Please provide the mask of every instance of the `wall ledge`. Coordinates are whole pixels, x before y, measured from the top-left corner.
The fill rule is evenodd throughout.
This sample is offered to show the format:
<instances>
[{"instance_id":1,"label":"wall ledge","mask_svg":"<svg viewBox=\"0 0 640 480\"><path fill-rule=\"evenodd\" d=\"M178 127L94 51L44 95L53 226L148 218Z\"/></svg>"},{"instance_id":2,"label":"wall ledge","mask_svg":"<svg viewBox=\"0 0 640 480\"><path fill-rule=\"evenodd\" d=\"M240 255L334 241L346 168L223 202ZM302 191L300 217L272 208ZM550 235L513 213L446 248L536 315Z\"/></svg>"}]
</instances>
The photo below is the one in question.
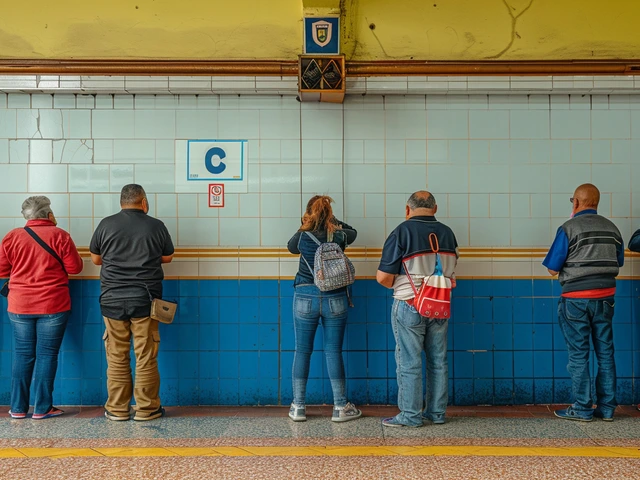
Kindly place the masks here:
<instances>
[{"instance_id":1,"label":"wall ledge","mask_svg":"<svg viewBox=\"0 0 640 480\"><path fill-rule=\"evenodd\" d=\"M298 70L297 60L269 60L265 61L247 60L225 61L211 60L167 59L48 59L45 60L0 58L0 75L22 75L26 74L39 75L157 75L161 76L180 75L260 75L297 76ZM524 61L427 61L347 61L347 75L352 76L469 75L640 75L640 59L621 59L616 60Z\"/></svg>"},{"instance_id":2,"label":"wall ledge","mask_svg":"<svg viewBox=\"0 0 640 480\"><path fill-rule=\"evenodd\" d=\"M192 95L279 95L298 96L298 80L296 76L282 75L84 75L42 75L38 74L0 75L0 93L34 93L91 95L95 94ZM512 95L587 94L607 95L612 94L640 94L640 75L435 75L373 75L364 77L354 76L346 78L346 92L350 95L485 95L491 94Z\"/></svg>"}]
</instances>

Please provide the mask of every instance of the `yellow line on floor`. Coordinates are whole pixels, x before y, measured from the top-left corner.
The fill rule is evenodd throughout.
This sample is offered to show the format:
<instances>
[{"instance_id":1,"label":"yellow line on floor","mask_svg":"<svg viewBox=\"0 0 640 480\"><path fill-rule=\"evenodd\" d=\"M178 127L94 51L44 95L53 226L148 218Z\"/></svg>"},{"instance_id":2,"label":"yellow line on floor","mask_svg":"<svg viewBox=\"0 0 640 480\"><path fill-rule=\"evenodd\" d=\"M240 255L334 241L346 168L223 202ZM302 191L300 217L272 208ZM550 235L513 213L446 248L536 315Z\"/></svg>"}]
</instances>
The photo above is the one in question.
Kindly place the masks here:
<instances>
[{"instance_id":1,"label":"yellow line on floor","mask_svg":"<svg viewBox=\"0 0 640 480\"><path fill-rule=\"evenodd\" d=\"M596 457L619 458L640 458L640 449L629 447L520 447L498 446L320 446L290 447L222 446L220 447L145 447L41 448L0 448L0 458L46 458L83 457L108 457L112 458L131 457L182 457L223 456L227 457L250 456L266 457L297 456L305 457L314 456L482 456L505 457Z\"/></svg>"}]
</instances>

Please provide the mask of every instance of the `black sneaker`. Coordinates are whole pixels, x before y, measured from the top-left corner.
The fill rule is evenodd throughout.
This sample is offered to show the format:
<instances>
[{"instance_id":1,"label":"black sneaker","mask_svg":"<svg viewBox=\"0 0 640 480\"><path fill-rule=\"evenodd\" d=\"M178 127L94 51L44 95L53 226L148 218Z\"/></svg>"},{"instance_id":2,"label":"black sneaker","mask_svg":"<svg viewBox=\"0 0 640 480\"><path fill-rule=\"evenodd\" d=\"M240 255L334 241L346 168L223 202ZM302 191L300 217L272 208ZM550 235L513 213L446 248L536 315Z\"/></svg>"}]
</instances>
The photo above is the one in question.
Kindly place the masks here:
<instances>
[{"instance_id":1,"label":"black sneaker","mask_svg":"<svg viewBox=\"0 0 640 480\"><path fill-rule=\"evenodd\" d=\"M598 408L596 408L593 413L593 417L601 419L608 422L613 422L613 416L614 416L613 412L609 413L605 413L601 410Z\"/></svg>"},{"instance_id":2,"label":"black sneaker","mask_svg":"<svg viewBox=\"0 0 640 480\"><path fill-rule=\"evenodd\" d=\"M115 421L126 421L130 420L130 415L123 416L117 415L112 414L112 413L105 409L104 414L104 415L108 420Z\"/></svg>"},{"instance_id":3,"label":"black sneaker","mask_svg":"<svg viewBox=\"0 0 640 480\"><path fill-rule=\"evenodd\" d=\"M139 416L137 412L134 417L134 421L148 421L156 419L164 416L165 414L165 409L161 406L159 409L147 416Z\"/></svg>"}]
</instances>

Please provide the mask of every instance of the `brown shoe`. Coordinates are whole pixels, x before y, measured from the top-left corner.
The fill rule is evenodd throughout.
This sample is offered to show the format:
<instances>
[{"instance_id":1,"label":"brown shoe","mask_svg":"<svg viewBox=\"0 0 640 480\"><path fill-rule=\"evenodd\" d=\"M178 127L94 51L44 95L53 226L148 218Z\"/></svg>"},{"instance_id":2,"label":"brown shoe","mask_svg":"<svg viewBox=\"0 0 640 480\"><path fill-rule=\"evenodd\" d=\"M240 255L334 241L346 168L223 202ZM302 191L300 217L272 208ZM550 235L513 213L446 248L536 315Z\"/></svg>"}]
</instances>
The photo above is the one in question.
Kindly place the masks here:
<instances>
[{"instance_id":1,"label":"brown shoe","mask_svg":"<svg viewBox=\"0 0 640 480\"><path fill-rule=\"evenodd\" d=\"M137 412L133 419L136 421L148 421L156 419L161 417L165 415L165 409L161 406L159 409L147 416L139 416Z\"/></svg>"}]
</instances>

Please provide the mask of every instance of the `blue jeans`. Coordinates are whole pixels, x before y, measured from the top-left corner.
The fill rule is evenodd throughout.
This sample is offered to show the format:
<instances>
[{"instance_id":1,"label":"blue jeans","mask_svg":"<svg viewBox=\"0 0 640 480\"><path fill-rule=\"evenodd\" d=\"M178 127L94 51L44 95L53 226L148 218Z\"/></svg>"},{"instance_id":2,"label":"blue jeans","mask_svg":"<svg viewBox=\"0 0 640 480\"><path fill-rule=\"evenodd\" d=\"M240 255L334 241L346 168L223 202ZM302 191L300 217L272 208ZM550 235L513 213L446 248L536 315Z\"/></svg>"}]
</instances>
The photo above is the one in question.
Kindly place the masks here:
<instances>
[{"instance_id":1,"label":"blue jeans","mask_svg":"<svg viewBox=\"0 0 640 480\"><path fill-rule=\"evenodd\" d=\"M448 399L448 374L447 343L448 321L444 319L433 320L423 317L411 306L400 300L394 300L391 317L393 330L396 343L395 357L397 366L398 398L398 405L400 412L396 417L399 423L412 426L422 425L422 411L427 418L436 419L444 418ZM426 355L426 395L423 401L422 360L422 350Z\"/></svg>"},{"instance_id":2,"label":"blue jeans","mask_svg":"<svg viewBox=\"0 0 640 480\"><path fill-rule=\"evenodd\" d=\"M345 392L345 374L342 350L348 312L348 302L346 292L342 291L338 293L322 292L314 285L300 285L295 287L293 310L296 347L293 364L293 402L297 405L305 405L306 389L309 372L311 355L313 351L315 334L322 318L324 349L328 373L332 387L335 406L342 407L347 403Z\"/></svg>"},{"instance_id":3,"label":"blue jeans","mask_svg":"<svg viewBox=\"0 0 640 480\"><path fill-rule=\"evenodd\" d=\"M11 392L11 412L16 413L27 413L29 409L30 389L32 378L34 379L35 401L34 414L46 414L52 407L52 396L58 363L58 356L69 316L70 311L60 313L47 315L20 314L8 313L13 328L15 343L13 356Z\"/></svg>"},{"instance_id":4,"label":"blue jeans","mask_svg":"<svg viewBox=\"0 0 640 480\"><path fill-rule=\"evenodd\" d=\"M575 398L574 409L586 416L591 416L593 412L589 366L590 337L593 344L598 363L598 371L596 379L596 403L603 413L612 413L618 405L615 398L616 388L616 369L614 355L612 320L614 313L614 296L603 299L591 299L561 298L558 307L559 324L565 339L568 351L568 364L567 368L571 376L573 394Z\"/></svg>"}]
</instances>

